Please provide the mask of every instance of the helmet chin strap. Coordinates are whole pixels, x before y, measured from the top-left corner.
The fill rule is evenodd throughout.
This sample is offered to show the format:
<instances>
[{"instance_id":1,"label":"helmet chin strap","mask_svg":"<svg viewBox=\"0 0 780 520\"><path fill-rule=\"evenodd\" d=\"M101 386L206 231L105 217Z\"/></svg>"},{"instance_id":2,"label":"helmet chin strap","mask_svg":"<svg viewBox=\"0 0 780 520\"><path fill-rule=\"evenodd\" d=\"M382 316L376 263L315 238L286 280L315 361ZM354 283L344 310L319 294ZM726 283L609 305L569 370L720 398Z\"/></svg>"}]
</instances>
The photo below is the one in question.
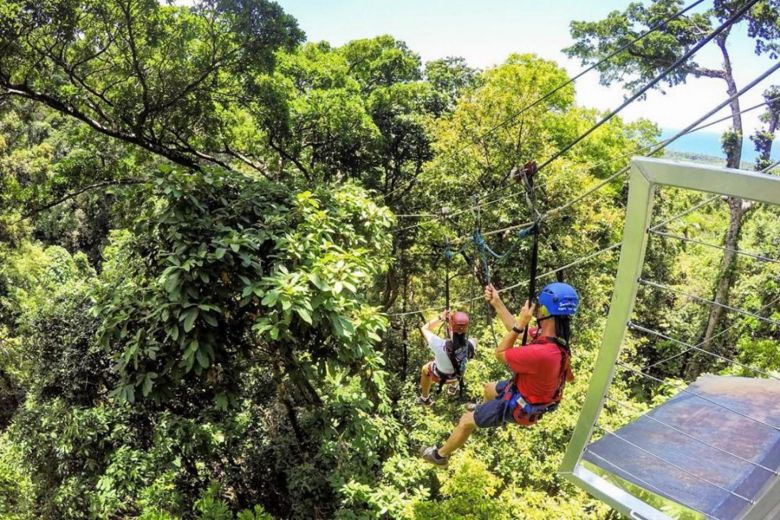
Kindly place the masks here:
<instances>
[{"instance_id":1,"label":"helmet chin strap","mask_svg":"<svg viewBox=\"0 0 780 520\"><path fill-rule=\"evenodd\" d=\"M537 326L537 327L533 335L534 339L538 339L541 335L541 323L545 320L549 319L554 317L552 315L548 315L546 316L541 317L537 317L535 318Z\"/></svg>"}]
</instances>

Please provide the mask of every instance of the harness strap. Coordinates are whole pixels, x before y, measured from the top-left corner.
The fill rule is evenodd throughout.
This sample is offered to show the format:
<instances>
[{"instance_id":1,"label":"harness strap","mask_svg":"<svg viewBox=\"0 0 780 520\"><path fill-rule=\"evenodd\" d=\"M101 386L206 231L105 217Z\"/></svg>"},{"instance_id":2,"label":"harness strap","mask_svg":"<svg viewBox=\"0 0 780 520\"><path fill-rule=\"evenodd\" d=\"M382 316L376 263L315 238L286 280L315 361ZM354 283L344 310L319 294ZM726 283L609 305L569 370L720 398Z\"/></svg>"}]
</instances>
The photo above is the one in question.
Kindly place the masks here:
<instances>
[{"instance_id":1,"label":"harness strap","mask_svg":"<svg viewBox=\"0 0 780 520\"><path fill-rule=\"evenodd\" d=\"M444 347L448 357L455 371L453 374L444 374L438 370L438 366L434 364L434 367L440 380L439 381L437 389L437 393L441 393L445 385L454 380L459 383L460 398L463 397L465 382L464 375L461 370L461 367L456 358L451 339L447 339ZM471 342L467 337L466 355L467 361L469 357L468 353L471 346Z\"/></svg>"},{"instance_id":2,"label":"harness strap","mask_svg":"<svg viewBox=\"0 0 780 520\"><path fill-rule=\"evenodd\" d=\"M569 355L564 346L554 341L561 354L561 362L560 367L559 382L553 397L553 400L547 403L531 403L526 400L518 388L515 386L514 381L504 391L503 399L507 401L502 419L502 424L506 424L507 414L511 414L515 421L519 421L523 414L529 418L529 422L533 423L539 420L547 413L555 411L558 407L561 400L566 381L567 372L566 368Z\"/></svg>"},{"instance_id":3,"label":"harness strap","mask_svg":"<svg viewBox=\"0 0 780 520\"><path fill-rule=\"evenodd\" d=\"M536 286L538 263L539 234L541 223L538 221L534 223L534 229L532 247L530 268L528 301L533 304L536 294ZM528 337L528 325L526 325L523 332L522 345L526 345Z\"/></svg>"},{"instance_id":4,"label":"harness strap","mask_svg":"<svg viewBox=\"0 0 780 520\"><path fill-rule=\"evenodd\" d=\"M439 379L439 381L436 390L437 394L441 393L445 385L449 383L452 379L459 380L459 378L453 374L445 374L441 372L436 364L434 362L433 366L433 370L435 374Z\"/></svg>"}]
</instances>

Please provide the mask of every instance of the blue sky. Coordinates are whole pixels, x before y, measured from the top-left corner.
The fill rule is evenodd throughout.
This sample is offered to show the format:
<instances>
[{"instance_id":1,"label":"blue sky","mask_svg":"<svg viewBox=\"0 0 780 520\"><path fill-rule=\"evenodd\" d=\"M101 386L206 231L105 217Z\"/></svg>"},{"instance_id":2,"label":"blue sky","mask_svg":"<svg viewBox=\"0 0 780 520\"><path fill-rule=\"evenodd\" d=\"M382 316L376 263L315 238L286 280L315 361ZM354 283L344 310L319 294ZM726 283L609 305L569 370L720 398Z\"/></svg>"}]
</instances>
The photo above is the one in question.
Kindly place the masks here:
<instances>
[{"instance_id":1,"label":"blue sky","mask_svg":"<svg viewBox=\"0 0 780 520\"><path fill-rule=\"evenodd\" d=\"M326 40L337 46L353 39L389 34L404 41L426 61L447 56L463 56L471 65L483 68L499 64L512 52L531 52L558 62L573 75L583 68L578 62L568 59L559 51L572 43L569 33L570 20L599 20L612 10L625 8L629 0L559 0L554 2L541 0L482 0L478 2L459 0L277 0L284 9L297 18L301 27L311 41ZM646 101L633 104L622 113L626 119L649 118L665 128L682 128L726 98L724 82L711 79L694 79L687 84L673 88L665 95L659 92L652 92ZM737 80L741 87L772 65L768 57L755 57L743 24L734 30L729 45ZM619 87L606 88L599 85L595 74L591 73L577 82L578 102L582 105L606 109L619 105L624 94ZM763 89L773 82L780 83L780 72L743 98L743 108L760 102ZM702 51L701 64L720 68L722 59L714 46ZM746 131L750 132L758 125L757 114L745 116ZM724 124L713 128L720 131L728 125Z\"/></svg>"}]
</instances>

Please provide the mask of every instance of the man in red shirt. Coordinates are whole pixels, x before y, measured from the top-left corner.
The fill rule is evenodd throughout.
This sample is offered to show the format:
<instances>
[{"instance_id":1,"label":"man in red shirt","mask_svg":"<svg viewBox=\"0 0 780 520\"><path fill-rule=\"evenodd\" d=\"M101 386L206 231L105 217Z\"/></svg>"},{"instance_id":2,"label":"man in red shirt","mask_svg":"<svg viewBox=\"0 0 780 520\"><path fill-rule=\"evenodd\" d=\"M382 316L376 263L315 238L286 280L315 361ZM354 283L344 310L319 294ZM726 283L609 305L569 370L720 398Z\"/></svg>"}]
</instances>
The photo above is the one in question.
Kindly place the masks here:
<instances>
[{"instance_id":1,"label":"man in red shirt","mask_svg":"<svg viewBox=\"0 0 780 520\"><path fill-rule=\"evenodd\" d=\"M443 446L423 448L421 455L425 460L437 465L446 465L451 454L462 446L477 427L483 428L500 426L509 421L524 426L531 426L545 413L554 410L561 398L565 382L573 380L570 364L570 319L577 309L579 298L573 287L563 283L551 283L543 289L538 298L538 307L526 301L516 321L501 300L496 289L490 284L485 289L485 298L495 309L508 331L495 350L496 358L507 364L513 375L512 379L485 384L483 395L484 400L471 411L464 413L456 427ZM536 319L537 327L529 331L532 339L528 345L516 347L515 343L532 318Z\"/></svg>"}]
</instances>

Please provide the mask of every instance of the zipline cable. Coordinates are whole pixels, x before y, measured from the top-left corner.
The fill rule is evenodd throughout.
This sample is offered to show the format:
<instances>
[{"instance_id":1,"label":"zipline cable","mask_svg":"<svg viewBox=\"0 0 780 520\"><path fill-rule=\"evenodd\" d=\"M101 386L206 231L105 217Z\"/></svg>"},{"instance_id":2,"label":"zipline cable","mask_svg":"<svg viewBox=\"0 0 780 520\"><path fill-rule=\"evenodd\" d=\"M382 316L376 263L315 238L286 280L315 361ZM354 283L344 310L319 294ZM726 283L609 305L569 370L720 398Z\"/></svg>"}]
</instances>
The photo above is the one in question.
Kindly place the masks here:
<instances>
[{"instance_id":1,"label":"zipline cable","mask_svg":"<svg viewBox=\"0 0 780 520\"><path fill-rule=\"evenodd\" d=\"M780 166L780 160L777 161L763 169L760 171L768 172L772 172L770 171Z\"/></svg>"},{"instance_id":2,"label":"zipline cable","mask_svg":"<svg viewBox=\"0 0 780 520\"><path fill-rule=\"evenodd\" d=\"M694 350L727 362L730 364L739 366L765 376L768 378L780 381L780 377L759 369L704 349L669 336L660 332L650 329L629 321L627 325L629 329L638 331L660 338L667 340L686 347L690 350Z\"/></svg>"},{"instance_id":3,"label":"zipline cable","mask_svg":"<svg viewBox=\"0 0 780 520\"><path fill-rule=\"evenodd\" d=\"M695 121L668 139L660 143L656 144L648 155L653 155L676 140L685 135L711 117L734 100L753 88L767 77L780 68L780 61L771 67L737 92L729 97ZM552 215L558 214L563 210L573 205L601 189L621 174L629 171L631 165L628 165L583 194L556 208L549 210L540 217L543 220ZM596 253L597 254L620 245L620 242ZM428 308L416 311L413 311L407 314L416 314L432 308ZM501 230L504 231L513 229L519 226L510 226ZM499 293L509 289L504 287ZM471 300L466 300L458 303L466 303ZM517 284L511 288L517 287L522 284ZM552 271L557 273L560 269ZM389 316L397 316L397 313ZM415 224L413 227L420 224Z\"/></svg>"},{"instance_id":4,"label":"zipline cable","mask_svg":"<svg viewBox=\"0 0 780 520\"><path fill-rule=\"evenodd\" d=\"M754 5L761 0L749 0L744 6L737 11L728 19L706 37L690 49L662 72L623 102L620 106L613 110L586 131L541 164L537 169L540 171L567 152L589 135L605 123L611 119L632 102L642 96L664 78L671 72L683 64L691 57L703 47L735 23Z\"/></svg>"},{"instance_id":5,"label":"zipline cable","mask_svg":"<svg viewBox=\"0 0 780 520\"><path fill-rule=\"evenodd\" d=\"M693 212L700 208L709 204L714 201L723 199L723 195L716 194L679 213L651 226L648 231L654 231ZM780 160L779 160L757 171L763 173L767 173L780 164ZM765 102L753 108L769 103L770 102ZM740 114L744 114L746 112L741 110ZM772 99L775 100L780 98L780 96ZM731 118L731 116L727 116L727 118Z\"/></svg>"},{"instance_id":6,"label":"zipline cable","mask_svg":"<svg viewBox=\"0 0 780 520\"><path fill-rule=\"evenodd\" d=\"M780 326L780 321L775 320L761 316L755 313L713 301L675 288L667 285L661 284L640 278L639 281L641 284L682 295L688 298L712 305L747 316L751 317L756 319L776 326Z\"/></svg>"},{"instance_id":7,"label":"zipline cable","mask_svg":"<svg viewBox=\"0 0 780 520\"><path fill-rule=\"evenodd\" d=\"M744 94L766 78L780 68L780 62L778 62L736 93L728 98L706 114L693 123L670 138L660 143L653 148L648 155L652 155L676 140L690 132L692 128L694 128L726 106L734 100ZM630 164L595 187L585 193L563 205L546 212L541 219L547 219L550 215L558 213L569 207L602 188L621 173L629 172Z\"/></svg>"},{"instance_id":8,"label":"zipline cable","mask_svg":"<svg viewBox=\"0 0 780 520\"><path fill-rule=\"evenodd\" d=\"M753 88L758 84L780 68L780 63L777 63L759 76L746 86L690 125L669 138L652 146L646 155L651 156L678 139L706 126L699 127L700 124L722 109L734 100ZM629 164L577 197L560 206L543 213L540 219L545 220L550 216L560 212L599 191L616 179L630 170ZM511 225L497 230L484 233L484 237L529 226L532 222ZM780 164L780 160L773 165L761 171L766 171Z\"/></svg>"},{"instance_id":9,"label":"zipline cable","mask_svg":"<svg viewBox=\"0 0 780 520\"><path fill-rule=\"evenodd\" d=\"M690 352L691 349L687 349L681 352L665 358L646 367L645 370L648 370ZM710 337L710 342L715 339L724 335L728 332L740 326L745 326L744 323L736 322ZM780 296L777 297L761 307L757 312L761 312L779 302L780 302ZM700 347L705 344L705 341L701 341L695 346Z\"/></svg>"},{"instance_id":10,"label":"zipline cable","mask_svg":"<svg viewBox=\"0 0 780 520\"><path fill-rule=\"evenodd\" d=\"M645 145L638 148L632 151L624 153L614 158L606 159L577 172L578 173L587 173L603 165L641 153L652 148L660 143L666 143L667 139L658 142ZM419 213L415 214L396 214L395 218L424 218L433 220L437 220L444 217L439 213ZM485 206L497 203L507 199L516 197L516 193L507 194L491 200L483 200L490 196L492 193L482 197L478 206L484 208ZM768 105L775 101L780 100L780 96L776 96L747 108L739 110L738 114L743 115ZM730 114L717 119L703 124L691 130L689 133L697 132L731 119L734 116ZM771 165L760 170L766 172L780 165L780 160ZM459 215L472 209L472 208L457 211L445 216L451 217ZM541 188L547 186L548 183L539 183L536 187ZM402 229L407 230L417 226L416 224ZM715 195L713 199L720 198L720 195Z\"/></svg>"},{"instance_id":11,"label":"zipline cable","mask_svg":"<svg viewBox=\"0 0 780 520\"><path fill-rule=\"evenodd\" d=\"M661 141L643 146L633 151L622 154L615 158L611 158L592 165L576 173L588 173L605 164L636 155L649 150L648 156L656 153L681 137L699 131L728 120L732 119L733 115L728 115L700 125L698 124L715 114L733 100L733 96L728 101L698 120L695 126L683 134L677 134ZM521 224L515 224L499 230L495 230L482 234L488 236L530 225L534 222L526 222ZM756 109L767 105L776 100L780 100L780 96L771 99L739 111L739 116ZM499 202L509 198L515 198L517 194L511 193L494 200L481 203L482 206ZM616 173L602 182L607 184L618 177L620 173L625 173L627 169ZM760 76L759 83L777 69L771 68L769 74ZM779 161L761 171L767 171L779 165ZM755 85L750 85L741 92L744 93ZM545 186L550 183L541 183L538 187ZM594 189L599 190L600 185Z\"/></svg>"},{"instance_id":12,"label":"zipline cable","mask_svg":"<svg viewBox=\"0 0 780 520\"><path fill-rule=\"evenodd\" d=\"M780 260L768 257L754 253L738 249L731 248L694 239L669 233L651 229L649 229L647 233L667 238L670 238L711 248L727 252L731 252L743 256L770 263L780 264Z\"/></svg>"},{"instance_id":13,"label":"zipline cable","mask_svg":"<svg viewBox=\"0 0 780 520\"><path fill-rule=\"evenodd\" d=\"M666 219L659 223L654 225L647 230L650 231L654 231L693 212L702 207L707 205L716 200L722 199L723 196L719 194L712 196L680 213Z\"/></svg>"},{"instance_id":14,"label":"zipline cable","mask_svg":"<svg viewBox=\"0 0 780 520\"><path fill-rule=\"evenodd\" d=\"M733 118L731 114L692 128L682 135L678 134L664 140L642 146L634 150L622 154L614 158L606 159L575 172L579 174L588 173L604 165L649 151L646 155L656 153L681 137L700 131ZM394 215L398 218L425 218L430 221L434 221L453 217L509 199L517 197L517 192L512 192L491 200L485 200L496 191L480 198L481 203L444 215L438 213L416 214L408 214ZM528 226L534 223L530 221L483 233L483 236L490 236L502 232ZM780 100L780 96L778 96L739 111L738 115L742 115L767 105L776 100ZM396 230L401 233L421 226L424 222L419 222ZM767 172L780 165L780 160L759 171ZM605 182L609 183L627 170L623 170L606 179ZM724 107L725 103L707 116L699 119L699 122L705 120ZM548 185L550 181L537 184L537 188L542 188ZM462 236L455 239L459 241L469 238L469 236ZM717 195L712 198L713 200L721 196ZM767 76L762 76L759 81L763 79ZM654 226L659 227L660 223Z\"/></svg>"},{"instance_id":15,"label":"zipline cable","mask_svg":"<svg viewBox=\"0 0 780 520\"><path fill-rule=\"evenodd\" d=\"M503 121L495 125L491 128L478 136L477 139L481 140L494 133L501 128L512 123L521 115L532 108L545 101L565 87L573 83L586 74L602 65L640 41L649 35L668 24L703 2L703 0L697 0L689 6L658 22L649 28L643 33L620 47L592 65L583 70L573 77L557 86L531 103L513 113ZM469 147L474 145L473 141L465 144L457 150L458 153Z\"/></svg>"}]
</instances>

